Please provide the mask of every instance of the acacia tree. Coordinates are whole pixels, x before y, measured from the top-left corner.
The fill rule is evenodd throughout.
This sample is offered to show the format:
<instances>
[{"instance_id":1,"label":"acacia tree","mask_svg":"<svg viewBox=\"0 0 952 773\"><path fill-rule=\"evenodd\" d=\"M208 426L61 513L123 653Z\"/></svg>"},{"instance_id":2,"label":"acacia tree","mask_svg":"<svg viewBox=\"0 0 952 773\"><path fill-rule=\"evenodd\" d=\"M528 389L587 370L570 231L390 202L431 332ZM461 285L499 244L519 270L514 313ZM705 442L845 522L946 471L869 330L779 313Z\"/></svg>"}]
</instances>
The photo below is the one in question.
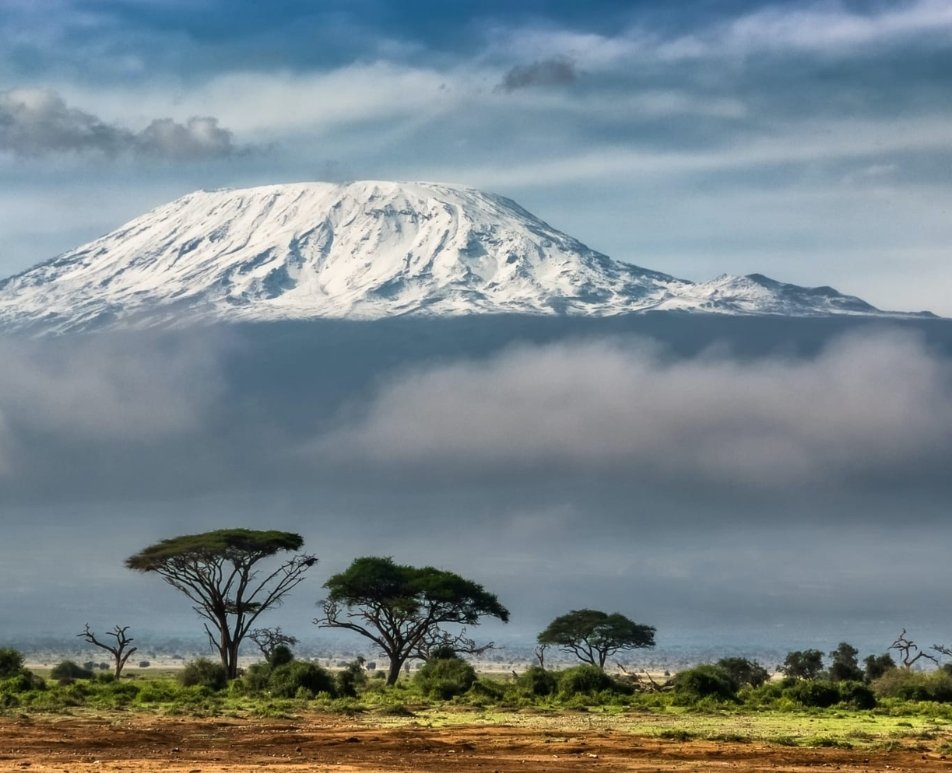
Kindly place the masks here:
<instances>
[{"instance_id":1,"label":"acacia tree","mask_svg":"<svg viewBox=\"0 0 952 773\"><path fill-rule=\"evenodd\" d=\"M554 645L560 647L563 651L574 655L581 661L603 669L607 657L619 651L654 646L655 627L636 623L620 613L609 614L599 610L583 609L572 611L556 618L538 636L538 644L543 645Z\"/></svg>"},{"instance_id":2,"label":"acacia tree","mask_svg":"<svg viewBox=\"0 0 952 773\"><path fill-rule=\"evenodd\" d=\"M129 627L116 625L112 631L107 631L106 635L112 637L116 641L112 643L98 639L87 622L83 630L78 636L91 644L107 651L112 655L114 662L114 675L117 680L121 677L121 673L127 661L138 648L130 646L134 639L127 634Z\"/></svg>"},{"instance_id":3,"label":"acacia tree","mask_svg":"<svg viewBox=\"0 0 952 773\"><path fill-rule=\"evenodd\" d=\"M387 685L395 684L405 662L412 658L427 659L429 652L437 647L449 647L457 651L479 651L474 642L465 636L465 629L458 632L446 630L443 625L476 625L483 616L490 616L508 622L509 614L496 597L477 584L451 572L430 567L420 568L395 564L390 557L364 557L355 559L345 571L331 577L324 586L330 593L321 603L323 616L313 620L318 626L351 630L373 641L389 658Z\"/></svg>"},{"instance_id":4,"label":"acacia tree","mask_svg":"<svg viewBox=\"0 0 952 773\"><path fill-rule=\"evenodd\" d=\"M783 664L779 669L787 677L799 679L814 680L820 677L823 667L823 653L815 648L801 651L792 651L788 653Z\"/></svg>"},{"instance_id":5,"label":"acacia tree","mask_svg":"<svg viewBox=\"0 0 952 773\"><path fill-rule=\"evenodd\" d=\"M272 628L264 628L256 629L250 632L249 637L259 648L266 661L271 662L273 656L277 647L285 647L289 649L299 643L297 638L283 633L280 627Z\"/></svg>"},{"instance_id":6,"label":"acacia tree","mask_svg":"<svg viewBox=\"0 0 952 773\"><path fill-rule=\"evenodd\" d=\"M156 573L191 600L198 615L204 619L204 629L213 648L217 650L229 679L237 676L238 653L243 639L262 612L281 603L284 596L303 580L305 572L318 561L313 555L297 554L266 574L259 567L259 562L280 552L300 550L304 542L300 535L288 532L241 529L223 529L200 534L179 536L161 541L128 558L125 566L136 571Z\"/></svg>"},{"instance_id":7,"label":"acacia tree","mask_svg":"<svg viewBox=\"0 0 952 773\"><path fill-rule=\"evenodd\" d=\"M853 646L846 642L841 642L835 650L829 653L831 661L828 671L830 681L862 681L864 677L864 672L859 666L857 658L859 651Z\"/></svg>"}]
</instances>

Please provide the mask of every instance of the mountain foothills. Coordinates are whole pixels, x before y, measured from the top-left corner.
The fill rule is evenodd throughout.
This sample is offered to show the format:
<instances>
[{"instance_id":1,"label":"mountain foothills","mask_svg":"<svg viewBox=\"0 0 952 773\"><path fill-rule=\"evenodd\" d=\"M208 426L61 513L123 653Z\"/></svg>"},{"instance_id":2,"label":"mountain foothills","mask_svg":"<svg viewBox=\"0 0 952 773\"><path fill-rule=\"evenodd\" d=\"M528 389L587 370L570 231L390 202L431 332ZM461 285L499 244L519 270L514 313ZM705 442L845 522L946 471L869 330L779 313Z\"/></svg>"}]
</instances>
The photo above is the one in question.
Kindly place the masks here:
<instances>
[{"instance_id":1,"label":"mountain foothills","mask_svg":"<svg viewBox=\"0 0 952 773\"><path fill-rule=\"evenodd\" d=\"M144 327L178 325L201 321L268 321L322 318L375 319L402 315L449 316L500 314L607 316L652 311L700 312L731 315L828 316L898 316L828 287L806 288L774 281L762 275L724 276L700 284L613 260L552 227L504 197L449 185L366 181L346 184L305 183L192 193L141 216L105 236L0 282L0 328L60 332L112 326Z\"/></svg>"}]
</instances>

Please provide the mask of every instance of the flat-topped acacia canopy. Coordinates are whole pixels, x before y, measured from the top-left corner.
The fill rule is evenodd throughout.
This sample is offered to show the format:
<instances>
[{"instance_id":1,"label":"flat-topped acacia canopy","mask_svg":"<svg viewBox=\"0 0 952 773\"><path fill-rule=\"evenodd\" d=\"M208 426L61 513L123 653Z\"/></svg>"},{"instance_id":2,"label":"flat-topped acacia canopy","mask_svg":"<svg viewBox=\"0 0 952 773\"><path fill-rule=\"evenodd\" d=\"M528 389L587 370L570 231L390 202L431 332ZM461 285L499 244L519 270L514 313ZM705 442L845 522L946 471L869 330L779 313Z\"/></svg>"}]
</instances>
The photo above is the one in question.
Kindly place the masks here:
<instances>
[{"instance_id":1,"label":"flat-topped acacia canopy","mask_svg":"<svg viewBox=\"0 0 952 773\"><path fill-rule=\"evenodd\" d=\"M128 568L140 571L156 571L168 561L180 558L202 558L223 557L228 558L244 556L249 558L258 555L262 557L273 555L280 551L299 550L303 545L303 538L298 534L273 530L256 530L237 528L217 530L199 534L184 535L163 540L128 558L125 563Z\"/></svg>"},{"instance_id":2,"label":"flat-topped acacia canopy","mask_svg":"<svg viewBox=\"0 0 952 773\"><path fill-rule=\"evenodd\" d=\"M284 595L303 580L304 572L318 561L315 556L304 554L295 555L266 575L257 568L257 563L280 552L299 550L304 540L299 534L274 530L265 531L235 528L169 538L148 547L125 560L127 568L143 572L154 572L194 602L194 609L205 620L204 629L211 643L218 651L229 678L237 677L237 662L240 645L258 616L267 609L280 604Z\"/></svg>"}]
</instances>

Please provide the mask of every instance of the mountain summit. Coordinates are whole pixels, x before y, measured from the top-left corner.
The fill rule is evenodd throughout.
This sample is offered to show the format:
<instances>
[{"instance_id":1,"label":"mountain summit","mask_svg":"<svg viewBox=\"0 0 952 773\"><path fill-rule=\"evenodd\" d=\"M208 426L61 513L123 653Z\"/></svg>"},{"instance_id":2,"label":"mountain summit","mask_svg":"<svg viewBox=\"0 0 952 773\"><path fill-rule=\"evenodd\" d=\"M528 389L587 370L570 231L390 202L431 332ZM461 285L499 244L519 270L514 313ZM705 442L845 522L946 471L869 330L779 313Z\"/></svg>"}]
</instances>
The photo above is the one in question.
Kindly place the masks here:
<instances>
[{"instance_id":1,"label":"mountain summit","mask_svg":"<svg viewBox=\"0 0 952 773\"><path fill-rule=\"evenodd\" d=\"M455 315L493 313L607 315L654 310L673 310L752 315L883 314L869 304L829 288L805 288L783 284L756 274L745 277L724 276L707 283L694 283L610 259L546 224L508 199L466 188L435 184L366 181L347 184L307 183L195 192L149 212L97 240L0 282L0 326L62 331L113 324L140 326L178 324L199 320L279 320L324 317L371 319L404 314Z\"/></svg>"}]
</instances>

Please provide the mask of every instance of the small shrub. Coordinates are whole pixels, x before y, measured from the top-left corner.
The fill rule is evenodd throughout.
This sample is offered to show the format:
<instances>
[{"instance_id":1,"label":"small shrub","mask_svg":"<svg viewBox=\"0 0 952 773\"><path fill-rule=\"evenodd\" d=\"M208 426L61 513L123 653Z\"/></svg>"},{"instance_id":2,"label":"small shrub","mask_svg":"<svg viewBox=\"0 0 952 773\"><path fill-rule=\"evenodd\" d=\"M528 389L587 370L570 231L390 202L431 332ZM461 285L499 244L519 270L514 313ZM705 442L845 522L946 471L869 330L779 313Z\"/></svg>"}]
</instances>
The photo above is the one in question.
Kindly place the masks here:
<instances>
[{"instance_id":1,"label":"small shrub","mask_svg":"<svg viewBox=\"0 0 952 773\"><path fill-rule=\"evenodd\" d=\"M54 666L51 672L51 677L56 680L62 683L68 683L78 679L94 679L94 673L90 670L83 667L71 660L65 660Z\"/></svg>"},{"instance_id":2,"label":"small shrub","mask_svg":"<svg viewBox=\"0 0 952 773\"><path fill-rule=\"evenodd\" d=\"M679 673L674 677L673 685L676 698L679 703L693 704L705 699L712 699L720 701L731 701L736 699L736 695L739 686L732 678L727 670L719 666L709 664L705 664Z\"/></svg>"},{"instance_id":3,"label":"small shrub","mask_svg":"<svg viewBox=\"0 0 952 773\"><path fill-rule=\"evenodd\" d=\"M367 681L367 677L363 667L363 662L362 657L350 663L342 670L336 674L337 692L340 696L349 697L357 697L358 690L366 685Z\"/></svg>"},{"instance_id":4,"label":"small shrub","mask_svg":"<svg viewBox=\"0 0 952 773\"><path fill-rule=\"evenodd\" d=\"M563 697L568 698L579 695L592 695L607 690L612 690L616 686L614 680L595 665L586 664L570 668L560 672L558 676L559 692Z\"/></svg>"},{"instance_id":5,"label":"small shrub","mask_svg":"<svg viewBox=\"0 0 952 773\"><path fill-rule=\"evenodd\" d=\"M293 653L288 645L280 644L275 646L267 662L273 667L284 665L293 661L294 657Z\"/></svg>"},{"instance_id":6,"label":"small shrub","mask_svg":"<svg viewBox=\"0 0 952 773\"><path fill-rule=\"evenodd\" d=\"M554 694L558 687L558 675L541 667L533 665L516 678L516 686L530 695L541 697Z\"/></svg>"},{"instance_id":7,"label":"small shrub","mask_svg":"<svg viewBox=\"0 0 952 773\"><path fill-rule=\"evenodd\" d=\"M336 687L333 679L327 671L316 664L299 661L293 661L272 669L268 681L268 688L273 696L288 698L298 697L300 688L304 688L312 697L323 692L333 697L336 693Z\"/></svg>"},{"instance_id":8,"label":"small shrub","mask_svg":"<svg viewBox=\"0 0 952 773\"><path fill-rule=\"evenodd\" d=\"M476 681L476 673L472 666L464 660L455 656L427 660L414 676L414 682L425 695L446 700L464 693L470 689Z\"/></svg>"},{"instance_id":9,"label":"small shrub","mask_svg":"<svg viewBox=\"0 0 952 773\"><path fill-rule=\"evenodd\" d=\"M263 692L268 689L272 668L267 662L252 664L244 673L242 681L249 692L256 693Z\"/></svg>"},{"instance_id":10,"label":"small shrub","mask_svg":"<svg viewBox=\"0 0 952 773\"><path fill-rule=\"evenodd\" d=\"M226 668L220 663L215 663L205 658L200 658L186 664L179 676L180 683L186 687L201 686L213 691L218 691L226 688L228 680Z\"/></svg>"},{"instance_id":11,"label":"small shrub","mask_svg":"<svg viewBox=\"0 0 952 773\"><path fill-rule=\"evenodd\" d=\"M865 672L860 668L857 660L858 650L847 642L841 642L836 649L830 653L831 662L828 672L830 680L835 682L852 681L863 681Z\"/></svg>"},{"instance_id":12,"label":"small shrub","mask_svg":"<svg viewBox=\"0 0 952 773\"><path fill-rule=\"evenodd\" d=\"M719 660L715 665L724 670L738 687L746 685L753 687L758 687L766 683L770 678L770 672L758 662L739 657L730 657Z\"/></svg>"},{"instance_id":13,"label":"small shrub","mask_svg":"<svg viewBox=\"0 0 952 773\"><path fill-rule=\"evenodd\" d=\"M107 701L116 706L123 706L135 699L141 689L135 683L115 681L108 685Z\"/></svg>"},{"instance_id":14,"label":"small shrub","mask_svg":"<svg viewBox=\"0 0 952 773\"><path fill-rule=\"evenodd\" d=\"M883 676L886 672L896 668L896 663L888 652L881 655L871 655L864 659L864 678L866 682L871 682Z\"/></svg>"},{"instance_id":15,"label":"small shrub","mask_svg":"<svg viewBox=\"0 0 952 773\"><path fill-rule=\"evenodd\" d=\"M167 703L176 701L180 696L182 691L174 681L168 680L151 680L140 687L133 700L137 704L144 704Z\"/></svg>"},{"instance_id":16,"label":"small shrub","mask_svg":"<svg viewBox=\"0 0 952 773\"><path fill-rule=\"evenodd\" d=\"M840 702L840 693L836 685L831 682L816 680L802 680L785 689L784 694L803 705L809 707L827 708Z\"/></svg>"},{"instance_id":17,"label":"small shrub","mask_svg":"<svg viewBox=\"0 0 952 773\"><path fill-rule=\"evenodd\" d=\"M10 648L0 648L0 680L17 675L23 666L23 656L17 650Z\"/></svg>"},{"instance_id":18,"label":"small shrub","mask_svg":"<svg viewBox=\"0 0 952 773\"><path fill-rule=\"evenodd\" d=\"M501 682L490 680L477 680L472 686L469 691L469 695L474 698L474 701L484 705L498 704L506 698L507 693L506 686Z\"/></svg>"},{"instance_id":19,"label":"small shrub","mask_svg":"<svg viewBox=\"0 0 952 773\"><path fill-rule=\"evenodd\" d=\"M875 695L870 687L861 682L855 681L844 681L837 684L838 690L840 694L840 701L849 704L852 708L866 710L875 708L877 703Z\"/></svg>"},{"instance_id":20,"label":"small shrub","mask_svg":"<svg viewBox=\"0 0 952 773\"><path fill-rule=\"evenodd\" d=\"M693 740L697 735L689 731L682 729L664 729L658 733L658 737L667 740L682 742Z\"/></svg>"},{"instance_id":21,"label":"small shrub","mask_svg":"<svg viewBox=\"0 0 952 773\"><path fill-rule=\"evenodd\" d=\"M853 744L848 741L838 738L826 736L818 736L811 738L804 739L804 745L809 747L826 748L849 749L853 749Z\"/></svg>"},{"instance_id":22,"label":"small shrub","mask_svg":"<svg viewBox=\"0 0 952 773\"><path fill-rule=\"evenodd\" d=\"M23 693L33 691L40 691L46 689L46 682L40 677L25 669L21 669L16 674L5 679L0 684L0 692L11 693Z\"/></svg>"},{"instance_id":23,"label":"small shrub","mask_svg":"<svg viewBox=\"0 0 952 773\"><path fill-rule=\"evenodd\" d=\"M876 697L899 698L904 700L942 702L952 702L952 675L943 670L931 672L919 672L903 669L890 669L871 684Z\"/></svg>"}]
</instances>

